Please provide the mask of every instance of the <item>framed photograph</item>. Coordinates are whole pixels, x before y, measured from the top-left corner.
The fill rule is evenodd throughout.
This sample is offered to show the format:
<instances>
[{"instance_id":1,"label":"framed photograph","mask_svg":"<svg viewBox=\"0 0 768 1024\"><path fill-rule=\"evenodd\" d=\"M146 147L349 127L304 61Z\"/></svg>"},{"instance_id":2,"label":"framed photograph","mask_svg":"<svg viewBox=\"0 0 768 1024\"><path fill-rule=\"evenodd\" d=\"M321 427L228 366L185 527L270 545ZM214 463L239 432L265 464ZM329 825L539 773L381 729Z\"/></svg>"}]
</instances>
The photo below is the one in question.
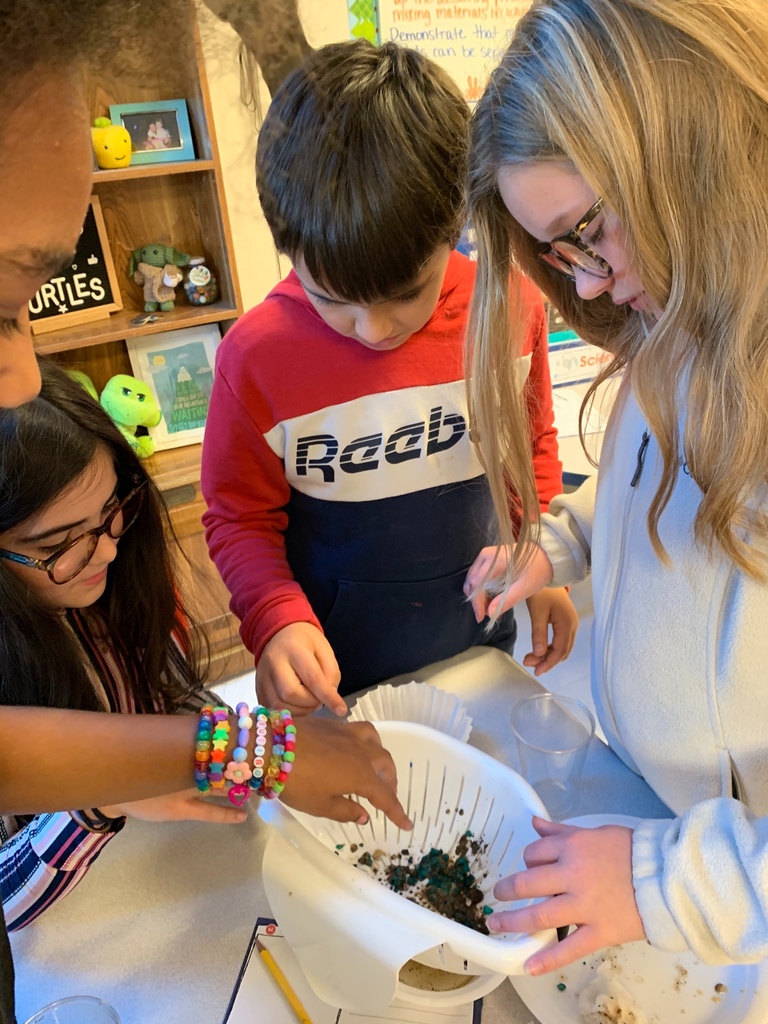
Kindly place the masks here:
<instances>
[{"instance_id":1,"label":"framed photograph","mask_svg":"<svg viewBox=\"0 0 768 1024\"><path fill-rule=\"evenodd\" d=\"M150 386L164 415L160 425L151 431L157 450L177 447L202 441L213 381L215 353L221 337L218 327L215 323L159 333L144 337L129 339L127 345L134 375Z\"/></svg>"},{"instance_id":2,"label":"framed photograph","mask_svg":"<svg viewBox=\"0 0 768 1024\"><path fill-rule=\"evenodd\" d=\"M52 331L74 324L83 323L105 318L123 306L99 199L93 194L71 263L66 264L39 289L28 305L32 332L38 334Z\"/></svg>"},{"instance_id":3,"label":"framed photograph","mask_svg":"<svg viewBox=\"0 0 768 1024\"><path fill-rule=\"evenodd\" d=\"M132 144L131 165L195 160L195 154L186 101L182 99L172 100L110 105L110 116L112 123L124 127L129 133Z\"/></svg>"}]
</instances>

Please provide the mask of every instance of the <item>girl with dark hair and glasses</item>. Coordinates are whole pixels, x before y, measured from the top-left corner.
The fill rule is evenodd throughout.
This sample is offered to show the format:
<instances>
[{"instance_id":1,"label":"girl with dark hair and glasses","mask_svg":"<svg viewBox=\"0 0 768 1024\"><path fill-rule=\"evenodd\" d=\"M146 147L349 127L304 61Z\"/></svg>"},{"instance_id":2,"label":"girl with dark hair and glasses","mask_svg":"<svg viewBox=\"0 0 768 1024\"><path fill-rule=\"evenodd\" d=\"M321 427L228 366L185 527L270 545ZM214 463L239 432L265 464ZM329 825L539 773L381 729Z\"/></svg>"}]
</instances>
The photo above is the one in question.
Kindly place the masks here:
<instances>
[{"instance_id":1,"label":"girl with dark hair and glasses","mask_svg":"<svg viewBox=\"0 0 768 1024\"><path fill-rule=\"evenodd\" d=\"M16 409L0 409L0 704L148 715L198 712L204 704L221 702L202 687L206 670L205 646L198 628L191 624L174 582L170 529L161 496L143 466L101 407L55 364L41 364L42 388L38 398ZM193 790L120 804L5 819L0 832L0 890L9 930L24 926L78 883L109 840L122 829L127 815L155 821L192 819L233 824L245 820L246 811L205 801ZM298 772L293 797L316 806ZM312 755L311 745L302 752L315 762L311 776L324 768L325 754ZM62 762L68 757L66 742L62 742Z\"/></svg>"},{"instance_id":2,"label":"girl with dark hair and glasses","mask_svg":"<svg viewBox=\"0 0 768 1024\"><path fill-rule=\"evenodd\" d=\"M52 364L42 366L42 391L35 400L16 409L0 409L0 700L2 704L141 714L194 712L217 697L202 689L205 663L196 631L191 626L175 589L162 499L144 468L103 411L80 386ZM194 819L227 822L243 820L244 812L201 801L191 791L122 805L43 814L30 818L5 818L0 835L0 887L8 928L22 927L78 883L108 841L122 829L127 814L152 820Z\"/></svg>"}]
</instances>

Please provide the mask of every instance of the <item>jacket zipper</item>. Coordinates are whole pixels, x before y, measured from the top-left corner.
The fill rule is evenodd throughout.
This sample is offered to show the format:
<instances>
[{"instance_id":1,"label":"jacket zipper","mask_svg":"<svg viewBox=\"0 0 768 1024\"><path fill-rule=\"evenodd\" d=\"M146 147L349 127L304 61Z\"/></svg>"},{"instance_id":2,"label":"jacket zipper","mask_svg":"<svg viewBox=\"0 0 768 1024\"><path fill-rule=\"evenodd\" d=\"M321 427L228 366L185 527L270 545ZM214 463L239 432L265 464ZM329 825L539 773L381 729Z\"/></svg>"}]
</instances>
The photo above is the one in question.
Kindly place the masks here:
<instances>
[{"instance_id":1,"label":"jacket zipper","mask_svg":"<svg viewBox=\"0 0 768 1024\"><path fill-rule=\"evenodd\" d=\"M637 463L635 472L630 482L630 487L635 488L639 482L643 468L647 449L650 439L650 435L648 431L644 430L640 446L637 455Z\"/></svg>"}]
</instances>

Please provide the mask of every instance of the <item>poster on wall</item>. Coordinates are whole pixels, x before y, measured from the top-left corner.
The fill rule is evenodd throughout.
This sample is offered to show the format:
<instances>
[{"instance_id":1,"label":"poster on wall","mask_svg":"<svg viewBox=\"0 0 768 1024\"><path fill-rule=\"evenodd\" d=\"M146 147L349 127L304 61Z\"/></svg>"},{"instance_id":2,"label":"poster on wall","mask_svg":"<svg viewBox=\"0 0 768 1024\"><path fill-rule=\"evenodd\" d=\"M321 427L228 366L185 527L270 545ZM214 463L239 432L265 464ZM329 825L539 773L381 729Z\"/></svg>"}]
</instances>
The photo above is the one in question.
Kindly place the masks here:
<instances>
[{"instance_id":1,"label":"poster on wall","mask_svg":"<svg viewBox=\"0 0 768 1024\"><path fill-rule=\"evenodd\" d=\"M520 2L493 0L486 2L457 2L446 0L348 0L350 32L353 37L366 38L377 44L392 41L419 51L443 67L460 86L468 102L473 103L480 98L490 73L499 62L508 45L517 22L530 6L531 0Z\"/></svg>"}]
</instances>

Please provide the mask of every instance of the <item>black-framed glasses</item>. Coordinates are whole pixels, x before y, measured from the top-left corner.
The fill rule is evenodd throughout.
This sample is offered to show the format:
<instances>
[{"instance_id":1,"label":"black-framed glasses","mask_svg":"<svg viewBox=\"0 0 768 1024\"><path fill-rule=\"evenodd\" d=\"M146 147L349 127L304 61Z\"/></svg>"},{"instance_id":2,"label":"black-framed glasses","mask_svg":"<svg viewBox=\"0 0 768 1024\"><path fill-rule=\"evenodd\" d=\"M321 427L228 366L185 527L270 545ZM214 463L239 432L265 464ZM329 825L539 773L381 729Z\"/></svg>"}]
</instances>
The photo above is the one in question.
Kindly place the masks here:
<instances>
[{"instance_id":1,"label":"black-framed glasses","mask_svg":"<svg viewBox=\"0 0 768 1024\"><path fill-rule=\"evenodd\" d=\"M578 270L596 278L607 279L613 276L612 266L581 239L581 234L602 210L604 200L600 197L573 229L552 240L546 249L538 254L540 259L558 271L571 279L575 279L575 271Z\"/></svg>"},{"instance_id":2,"label":"black-framed glasses","mask_svg":"<svg viewBox=\"0 0 768 1024\"><path fill-rule=\"evenodd\" d=\"M107 534L113 539L118 539L134 524L141 510L144 497L144 488L147 482L143 480L111 510L101 525L85 532L62 547L47 559L37 559L0 548L0 558L28 567L45 571L52 582L59 585L67 583L83 571L93 557L102 535Z\"/></svg>"}]
</instances>

